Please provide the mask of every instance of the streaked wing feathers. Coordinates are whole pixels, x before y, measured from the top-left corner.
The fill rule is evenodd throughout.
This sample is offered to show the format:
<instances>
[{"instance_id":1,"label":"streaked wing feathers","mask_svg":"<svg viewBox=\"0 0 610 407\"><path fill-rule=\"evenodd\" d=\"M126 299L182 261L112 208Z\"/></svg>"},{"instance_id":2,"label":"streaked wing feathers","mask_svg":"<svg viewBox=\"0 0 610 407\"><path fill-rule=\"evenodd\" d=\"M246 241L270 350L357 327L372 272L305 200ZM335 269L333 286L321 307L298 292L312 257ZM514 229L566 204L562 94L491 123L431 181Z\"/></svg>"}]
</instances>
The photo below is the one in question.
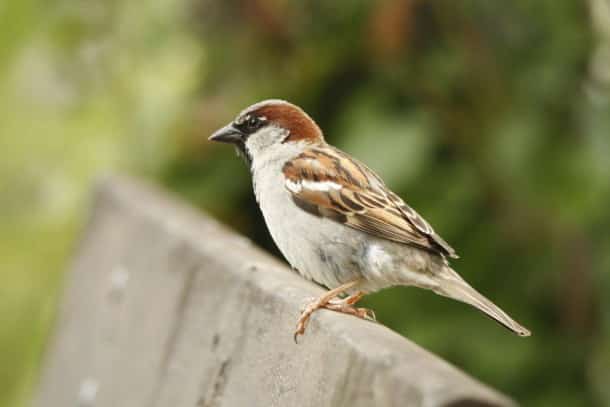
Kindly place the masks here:
<instances>
[{"instance_id":1,"label":"streaked wing feathers","mask_svg":"<svg viewBox=\"0 0 610 407\"><path fill-rule=\"evenodd\" d=\"M283 170L287 188L291 193L296 204L303 209L318 216L324 216L351 227L376 236L397 242L415 246L451 257L457 257L455 251L441 238L434 231L428 223L399 197L388 189L377 175L364 165L350 158L340 151L329 147L309 149L284 165Z\"/></svg>"}]
</instances>

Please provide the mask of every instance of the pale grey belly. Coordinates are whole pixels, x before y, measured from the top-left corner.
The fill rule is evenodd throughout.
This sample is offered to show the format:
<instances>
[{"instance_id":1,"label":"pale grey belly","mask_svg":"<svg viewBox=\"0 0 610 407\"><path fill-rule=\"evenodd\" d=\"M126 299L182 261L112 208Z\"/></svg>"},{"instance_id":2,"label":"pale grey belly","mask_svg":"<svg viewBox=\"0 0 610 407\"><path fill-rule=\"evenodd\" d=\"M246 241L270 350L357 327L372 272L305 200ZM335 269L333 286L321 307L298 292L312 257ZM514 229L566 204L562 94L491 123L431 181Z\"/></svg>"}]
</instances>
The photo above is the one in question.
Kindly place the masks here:
<instances>
[{"instance_id":1,"label":"pale grey belly","mask_svg":"<svg viewBox=\"0 0 610 407\"><path fill-rule=\"evenodd\" d=\"M315 216L304 211L291 203L286 210L280 213L275 210L267 211L263 210L268 228L276 244L291 266L306 278L330 288L335 287L358 278L362 277L362 261L366 248L366 243L361 234L356 234L349 231L344 231L342 226L328 219Z\"/></svg>"}]
</instances>

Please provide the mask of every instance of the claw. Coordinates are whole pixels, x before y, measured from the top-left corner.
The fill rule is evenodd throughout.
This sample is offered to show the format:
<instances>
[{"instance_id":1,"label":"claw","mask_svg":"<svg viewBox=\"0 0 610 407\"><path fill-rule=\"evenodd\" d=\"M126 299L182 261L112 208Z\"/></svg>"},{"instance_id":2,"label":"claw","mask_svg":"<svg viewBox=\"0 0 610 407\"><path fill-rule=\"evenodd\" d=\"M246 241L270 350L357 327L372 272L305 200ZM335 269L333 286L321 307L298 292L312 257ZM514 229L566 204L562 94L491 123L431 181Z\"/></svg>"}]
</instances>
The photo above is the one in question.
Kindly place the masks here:
<instances>
[{"instance_id":1,"label":"claw","mask_svg":"<svg viewBox=\"0 0 610 407\"><path fill-rule=\"evenodd\" d=\"M293 337L295 344L298 344L298 336L305 334L303 333L305 332L298 329L295 332Z\"/></svg>"},{"instance_id":2,"label":"claw","mask_svg":"<svg viewBox=\"0 0 610 407\"><path fill-rule=\"evenodd\" d=\"M358 312L363 314L362 315L361 318L367 320L375 322L377 321L376 318L375 312L373 310L365 308L357 308Z\"/></svg>"},{"instance_id":3,"label":"claw","mask_svg":"<svg viewBox=\"0 0 610 407\"><path fill-rule=\"evenodd\" d=\"M320 308L324 307L329 300L323 297L322 298L314 300L302 308L301 315L297 323L297 326L294 335L294 340L297 344L298 335L303 335L308 321L313 312Z\"/></svg>"}]
</instances>

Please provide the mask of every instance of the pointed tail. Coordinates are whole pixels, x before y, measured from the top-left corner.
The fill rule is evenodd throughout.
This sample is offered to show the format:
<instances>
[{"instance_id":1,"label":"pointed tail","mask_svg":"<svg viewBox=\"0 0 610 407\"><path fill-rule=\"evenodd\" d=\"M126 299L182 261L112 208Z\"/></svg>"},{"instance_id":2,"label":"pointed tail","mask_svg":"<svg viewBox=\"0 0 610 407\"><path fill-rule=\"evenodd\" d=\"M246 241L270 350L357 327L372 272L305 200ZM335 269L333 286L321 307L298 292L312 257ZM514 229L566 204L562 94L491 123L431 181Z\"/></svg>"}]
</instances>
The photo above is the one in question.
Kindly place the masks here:
<instances>
[{"instance_id":1,"label":"pointed tail","mask_svg":"<svg viewBox=\"0 0 610 407\"><path fill-rule=\"evenodd\" d=\"M531 335L530 331L515 321L497 306L473 288L466 282L452 269L446 268L447 274L438 279L439 286L433 290L438 294L469 304L482 312L519 336L526 337Z\"/></svg>"}]
</instances>

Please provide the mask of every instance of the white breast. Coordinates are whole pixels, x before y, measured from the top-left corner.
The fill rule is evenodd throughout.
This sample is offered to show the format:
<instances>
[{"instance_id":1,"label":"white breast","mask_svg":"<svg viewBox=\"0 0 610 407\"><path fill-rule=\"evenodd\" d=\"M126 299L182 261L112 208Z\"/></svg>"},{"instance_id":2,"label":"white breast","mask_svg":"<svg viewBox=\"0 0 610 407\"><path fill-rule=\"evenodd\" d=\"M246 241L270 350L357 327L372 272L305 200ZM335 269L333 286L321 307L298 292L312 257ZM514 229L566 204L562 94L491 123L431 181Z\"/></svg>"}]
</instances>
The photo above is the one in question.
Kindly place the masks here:
<instances>
[{"instance_id":1,"label":"white breast","mask_svg":"<svg viewBox=\"0 0 610 407\"><path fill-rule=\"evenodd\" d=\"M293 201L291 192L288 190L282 168L286 162L300 154L304 150L302 146L287 143L271 147L272 151L254 159L252 167L255 194L268 228L276 244L291 266L299 271L304 277L330 287L339 285L341 281L321 251L321 247L334 244L333 240L340 241L335 236L338 230L337 225L330 220L318 217L307 212L298 207Z\"/></svg>"}]
</instances>

